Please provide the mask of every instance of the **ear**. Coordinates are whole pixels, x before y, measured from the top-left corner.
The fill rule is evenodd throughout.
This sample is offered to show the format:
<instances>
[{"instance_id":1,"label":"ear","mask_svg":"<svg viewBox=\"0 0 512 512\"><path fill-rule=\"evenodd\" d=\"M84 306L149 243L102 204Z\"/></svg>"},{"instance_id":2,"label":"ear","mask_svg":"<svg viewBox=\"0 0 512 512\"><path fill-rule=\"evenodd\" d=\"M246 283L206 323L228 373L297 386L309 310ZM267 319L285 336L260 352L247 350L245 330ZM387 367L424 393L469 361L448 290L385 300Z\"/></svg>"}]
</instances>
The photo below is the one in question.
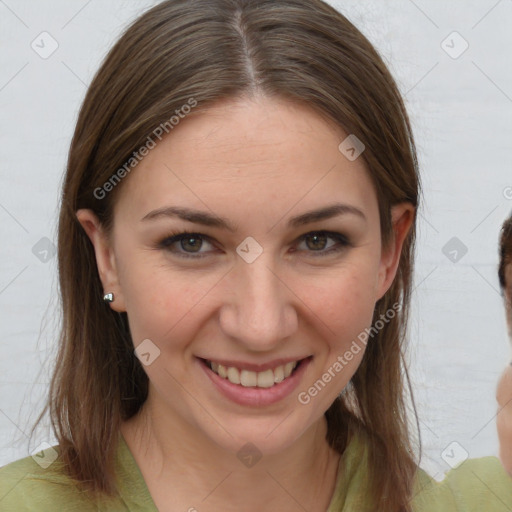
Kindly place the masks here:
<instances>
[{"instance_id":1,"label":"ear","mask_svg":"<svg viewBox=\"0 0 512 512\"><path fill-rule=\"evenodd\" d=\"M125 303L119 282L115 256L110 239L106 234L99 220L94 212L89 209L81 209L76 212L77 218L83 228L94 246L96 260L99 276L103 286L104 293L114 293L114 301L109 305L112 309L118 312L126 312ZM103 297L98 297L99 301Z\"/></svg>"},{"instance_id":2,"label":"ear","mask_svg":"<svg viewBox=\"0 0 512 512\"><path fill-rule=\"evenodd\" d=\"M391 207L392 235L387 246L382 250L377 289L377 301L388 291L396 275L404 242L414 221L415 209L411 203L401 203Z\"/></svg>"}]
</instances>

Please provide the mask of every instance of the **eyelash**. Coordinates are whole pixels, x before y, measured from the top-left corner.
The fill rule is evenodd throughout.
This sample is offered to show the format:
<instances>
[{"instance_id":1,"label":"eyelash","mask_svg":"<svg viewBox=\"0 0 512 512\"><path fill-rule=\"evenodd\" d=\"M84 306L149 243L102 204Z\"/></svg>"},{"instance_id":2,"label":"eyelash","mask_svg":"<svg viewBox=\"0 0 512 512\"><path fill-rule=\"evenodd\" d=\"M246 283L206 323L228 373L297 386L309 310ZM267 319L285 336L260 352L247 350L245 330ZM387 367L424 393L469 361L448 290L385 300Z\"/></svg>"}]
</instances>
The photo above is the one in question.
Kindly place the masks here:
<instances>
[{"instance_id":1,"label":"eyelash","mask_svg":"<svg viewBox=\"0 0 512 512\"><path fill-rule=\"evenodd\" d=\"M340 233L325 231L311 231L299 237L298 241L301 242L310 236L317 235L326 235L327 237L337 241L337 244L327 250L309 251L305 251L315 254L314 257L320 257L339 252L347 247L351 245L347 237ZM208 241L210 243L208 236L198 233L183 230L170 233L161 241L157 244L159 249L170 250L169 247L176 243L189 238L197 238ZM175 251L169 251L183 258L200 259L208 256L208 254L200 253L195 253L198 255L193 255L194 253L181 252Z\"/></svg>"}]
</instances>

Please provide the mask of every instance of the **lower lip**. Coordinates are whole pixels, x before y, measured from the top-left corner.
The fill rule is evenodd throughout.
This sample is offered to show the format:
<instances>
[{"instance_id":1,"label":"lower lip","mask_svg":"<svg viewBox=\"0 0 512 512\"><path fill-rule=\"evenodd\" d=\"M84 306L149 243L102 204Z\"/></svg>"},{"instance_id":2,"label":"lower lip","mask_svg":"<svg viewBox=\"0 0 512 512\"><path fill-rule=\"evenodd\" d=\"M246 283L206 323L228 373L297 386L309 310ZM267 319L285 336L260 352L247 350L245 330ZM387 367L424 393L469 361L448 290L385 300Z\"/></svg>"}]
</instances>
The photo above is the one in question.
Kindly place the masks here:
<instances>
[{"instance_id":1,"label":"lower lip","mask_svg":"<svg viewBox=\"0 0 512 512\"><path fill-rule=\"evenodd\" d=\"M198 358L199 365L221 393L232 401L240 405L251 406L264 406L276 403L288 396L297 388L303 375L311 361L312 356L301 361L300 365L296 369L289 377L269 388L247 387L232 383L228 380L221 377L212 370L209 367L204 360Z\"/></svg>"}]
</instances>

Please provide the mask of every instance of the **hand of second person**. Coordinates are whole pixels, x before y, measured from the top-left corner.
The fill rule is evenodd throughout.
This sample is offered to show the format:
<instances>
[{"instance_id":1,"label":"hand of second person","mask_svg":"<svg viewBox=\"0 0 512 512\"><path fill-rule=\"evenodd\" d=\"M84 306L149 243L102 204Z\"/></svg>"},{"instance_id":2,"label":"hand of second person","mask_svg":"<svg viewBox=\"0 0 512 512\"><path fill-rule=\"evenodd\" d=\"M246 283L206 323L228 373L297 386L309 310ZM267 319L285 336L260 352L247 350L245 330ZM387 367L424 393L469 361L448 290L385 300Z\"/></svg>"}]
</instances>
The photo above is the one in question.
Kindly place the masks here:
<instances>
[{"instance_id":1,"label":"hand of second person","mask_svg":"<svg viewBox=\"0 0 512 512\"><path fill-rule=\"evenodd\" d=\"M496 393L496 397L499 407L497 417L497 427L500 444L500 457L501 463L512 478L512 365L509 364L503 372L499 380Z\"/></svg>"}]
</instances>

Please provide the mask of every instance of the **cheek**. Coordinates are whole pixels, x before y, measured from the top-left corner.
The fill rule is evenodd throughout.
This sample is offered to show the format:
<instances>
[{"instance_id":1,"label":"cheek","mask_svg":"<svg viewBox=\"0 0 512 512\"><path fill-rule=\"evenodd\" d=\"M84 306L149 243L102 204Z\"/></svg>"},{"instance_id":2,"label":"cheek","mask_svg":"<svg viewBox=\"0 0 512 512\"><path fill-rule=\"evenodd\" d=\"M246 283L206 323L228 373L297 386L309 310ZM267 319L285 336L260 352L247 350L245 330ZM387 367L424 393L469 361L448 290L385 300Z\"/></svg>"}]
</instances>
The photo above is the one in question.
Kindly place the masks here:
<instances>
[{"instance_id":1,"label":"cheek","mask_svg":"<svg viewBox=\"0 0 512 512\"><path fill-rule=\"evenodd\" d=\"M323 286L317 289L315 300L321 307L326 319L335 332L343 331L348 335L347 328L351 325L350 334L355 335L354 329L359 330L363 329L371 323L374 309L377 298L377 281L378 267L377 262L369 258L360 258L358 262L346 266L337 274L326 276Z\"/></svg>"},{"instance_id":2,"label":"cheek","mask_svg":"<svg viewBox=\"0 0 512 512\"><path fill-rule=\"evenodd\" d=\"M318 296L318 301L321 311L323 310L322 318L329 327L335 344L342 347L350 340L354 338L370 324L372 320L375 302L374 297L362 288L362 283L356 279L350 279L339 283L337 289L332 287L327 297L324 296L322 301Z\"/></svg>"},{"instance_id":3,"label":"cheek","mask_svg":"<svg viewBox=\"0 0 512 512\"><path fill-rule=\"evenodd\" d=\"M509 289L506 297L505 298L505 305L506 317L509 335L510 337L510 341L512 344L512 288L510 289Z\"/></svg>"},{"instance_id":4,"label":"cheek","mask_svg":"<svg viewBox=\"0 0 512 512\"><path fill-rule=\"evenodd\" d=\"M317 315L315 333L321 332L325 333L324 343L318 342L319 363L310 384L318 389L318 379L333 383L328 385L330 391L324 394L326 401L332 400L344 388L359 366L366 350L366 344L371 342L370 333L375 334L371 331L376 299L374 286L376 271L372 265L359 265L350 269L346 268L336 276L332 276L323 283L309 288L308 304Z\"/></svg>"},{"instance_id":5,"label":"cheek","mask_svg":"<svg viewBox=\"0 0 512 512\"><path fill-rule=\"evenodd\" d=\"M500 407L504 407L508 405L512 411L512 366L508 365L505 369L500 377L497 387L496 396L497 401Z\"/></svg>"},{"instance_id":6,"label":"cheek","mask_svg":"<svg viewBox=\"0 0 512 512\"><path fill-rule=\"evenodd\" d=\"M121 256L118 264L119 278L134 344L146 338L154 339L156 343L171 335L174 329L179 329L182 323L214 286L219 277L210 273L201 273L191 271L177 270L156 251L134 247L124 247L120 252Z\"/></svg>"},{"instance_id":7,"label":"cheek","mask_svg":"<svg viewBox=\"0 0 512 512\"><path fill-rule=\"evenodd\" d=\"M134 342L139 338L153 338L162 342L167 339L180 339L179 333L195 319L197 328L197 315L201 308L201 302L207 300L219 277L205 275L200 278L196 275L184 275L178 272L172 272L167 269L153 267L152 271L145 273L141 272L131 274L123 285L123 294L127 294L127 312Z\"/></svg>"},{"instance_id":8,"label":"cheek","mask_svg":"<svg viewBox=\"0 0 512 512\"><path fill-rule=\"evenodd\" d=\"M340 374L339 388L343 388L354 374L362 361L367 343L372 343L372 338L378 330L372 323L377 299L377 284L378 262L369 260L367 265L361 264L352 272L348 272L331 290L330 313L329 321L335 335L331 336L329 360L329 366L332 366L332 360L337 362L334 370Z\"/></svg>"},{"instance_id":9,"label":"cheek","mask_svg":"<svg viewBox=\"0 0 512 512\"><path fill-rule=\"evenodd\" d=\"M323 340L318 340L316 355L316 364L312 372L299 391L297 397L300 404L312 407L310 414L314 417L325 412L346 386L357 370L363 358L366 348L367 331L371 323L374 309L374 302L369 294L365 294L359 286L361 282L355 279L340 280L335 290L333 286L329 293L329 301L323 301L329 304L328 310L321 316L322 322L328 325L329 331ZM317 321L314 335L322 329L321 323Z\"/></svg>"},{"instance_id":10,"label":"cheek","mask_svg":"<svg viewBox=\"0 0 512 512\"><path fill-rule=\"evenodd\" d=\"M512 476L512 367L508 366L505 370L500 378L497 389L497 400L499 408L496 420L498 435L500 443L500 458L503 464Z\"/></svg>"}]
</instances>

